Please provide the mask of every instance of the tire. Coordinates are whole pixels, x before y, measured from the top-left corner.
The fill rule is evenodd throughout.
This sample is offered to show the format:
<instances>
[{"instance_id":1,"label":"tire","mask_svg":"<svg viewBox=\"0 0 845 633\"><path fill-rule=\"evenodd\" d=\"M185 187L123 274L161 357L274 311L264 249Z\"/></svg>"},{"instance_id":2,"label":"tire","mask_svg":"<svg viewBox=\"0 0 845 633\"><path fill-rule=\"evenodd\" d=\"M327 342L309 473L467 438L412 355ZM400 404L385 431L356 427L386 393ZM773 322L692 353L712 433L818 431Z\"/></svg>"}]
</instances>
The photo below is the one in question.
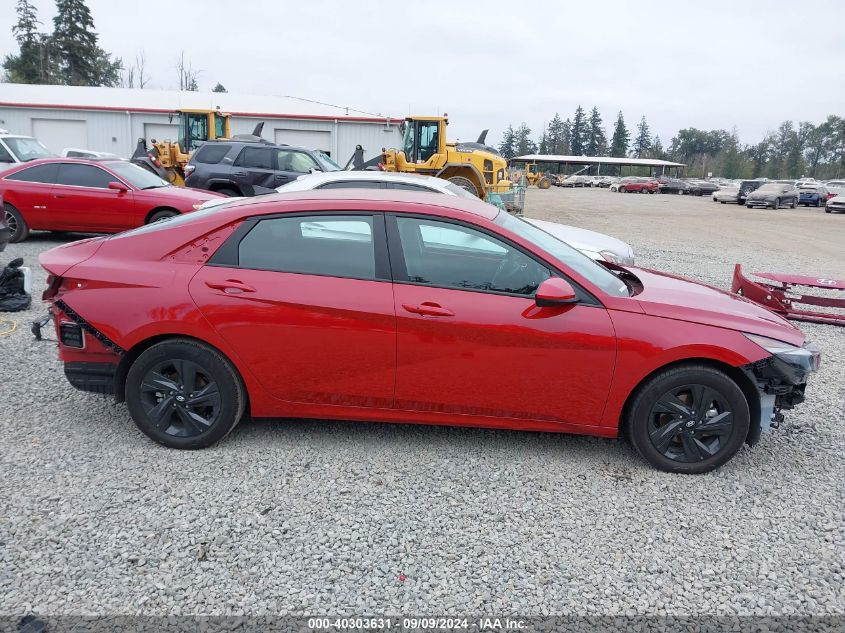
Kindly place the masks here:
<instances>
[{"instance_id":1,"label":"tire","mask_svg":"<svg viewBox=\"0 0 845 633\"><path fill-rule=\"evenodd\" d=\"M30 230L28 225L20 212L12 204L4 203L4 218L7 225L11 231L10 243L16 243L25 240L29 236Z\"/></svg>"},{"instance_id":2,"label":"tire","mask_svg":"<svg viewBox=\"0 0 845 633\"><path fill-rule=\"evenodd\" d=\"M752 205L748 204L746 204L746 206L748 209L752 209Z\"/></svg>"},{"instance_id":3,"label":"tire","mask_svg":"<svg viewBox=\"0 0 845 633\"><path fill-rule=\"evenodd\" d=\"M774 210L778 210L780 207L781 206L779 198L776 198L773 203L772 208Z\"/></svg>"},{"instance_id":4,"label":"tire","mask_svg":"<svg viewBox=\"0 0 845 633\"><path fill-rule=\"evenodd\" d=\"M831 213L831 209L827 207L825 207L825 212L827 213Z\"/></svg>"},{"instance_id":5,"label":"tire","mask_svg":"<svg viewBox=\"0 0 845 633\"><path fill-rule=\"evenodd\" d=\"M130 414L140 430L153 440L169 448L198 449L207 447L219 441L231 432L243 417L246 399L244 387L231 363L214 350L198 342L187 339L171 339L154 345L142 353L131 365L126 378L125 395ZM193 384L188 387L182 384L184 379L193 374Z\"/></svg>"},{"instance_id":6,"label":"tire","mask_svg":"<svg viewBox=\"0 0 845 633\"><path fill-rule=\"evenodd\" d=\"M624 187L619 187L618 189L617 187L617 191L621 193L627 193L627 189Z\"/></svg>"},{"instance_id":7,"label":"tire","mask_svg":"<svg viewBox=\"0 0 845 633\"><path fill-rule=\"evenodd\" d=\"M175 217L180 214L173 210L161 210L150 215L149 219L148 217L147 225L165 218Z\"/></svg>"},{"instance_id":8,"label":"tire","mask_svg":"<svg viewBox=\"0 0 845 633\"><path fill-rule=\"evenodd\" d=\"M640 455L656 468L662 471L689 474L700 474L714 470L728 461L738 452L746 438L750 427L750 412L747 400L739 386L728 376L720 370L705 365L687 365L669 369L655 375L639 388L631 404L626 422L629 437Z\"/></svg>"},{"instance_id":9,"label":"tire","mask_svg":"<svg viewBox=\"0 0 845 633\"><path fill-rule=\"evenodd\" d=\"M480 193L478 189L474 183L467 178L460 176L454 176L448 179L448 181L464 189L475 196L480 198Z\"/></svg>"},{"instance_id":10,"label":"tire","mask_svg":"<svg viewBox=\"0 0 845 633\"><path fill-rule=\"evenodd\" d=\"M544 189L542 190L548 189L551 187L551 183L549 179L544 177L542 177L537 181L537 185L536 186L540 189Z\"/></svg>"},{"instance_id":11,"label":"tire","mask_svg":"<svg viewBox=\"0 0 845 633\"><path fill-rule=\"evenodd\" d=\"M721 204L727 204L727 202L725 201L721 201Z\"/></svg>"},{"instance_id":12,"label":"tire","mask_svg":"<svg viewBox=\"0 0 845 633\"><path fill-rule=\"evenodd\" d=\"M224 187L215 190L215 192L228 197L239 197L241 194L237 190L230 188Z\"/></svg>"}]
</instances>

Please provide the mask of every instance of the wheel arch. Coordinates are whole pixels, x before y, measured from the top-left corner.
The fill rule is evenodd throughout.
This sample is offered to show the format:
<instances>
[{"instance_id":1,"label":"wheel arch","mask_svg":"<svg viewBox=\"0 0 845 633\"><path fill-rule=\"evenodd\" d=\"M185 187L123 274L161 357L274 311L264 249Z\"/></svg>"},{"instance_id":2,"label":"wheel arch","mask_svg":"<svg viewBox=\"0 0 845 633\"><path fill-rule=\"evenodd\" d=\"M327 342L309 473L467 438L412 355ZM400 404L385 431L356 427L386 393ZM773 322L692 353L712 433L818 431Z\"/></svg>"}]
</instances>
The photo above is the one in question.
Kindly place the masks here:
<instances>
[{"instance_id":1,"label":"wheel arch","mask_svg":"<svg viewBox=\"0 0 845 633\"><path fill-rule=\"evenodd\" d=\"M144 224L149 223L151 217L155 214L162 211L169 211L174 213L179 216L182 213L177 209L171 206L161 205L163 206L158 206L152 209L145 215Z\"/></svg>"},{"instance_id":2,"label":"wheel arch","mask_svg":"<svg viewBox=\"0 0 845 633\"><path fill-rule=\"evenodd\" d=\"M665 371L685 366L703 366L712 368L723 372L735 382L743 393L749 407L750 421L749 431L745 443L753 443L759 435L760 429L761 406L757 388L748 377L740 368L712 358L704 357L693 357L676 360L655 368L641 379L630 392L625 401L621 410L618 429L620 435L627 435L628 431L627 427L630 409L637 396L647 382L656 375Z\"/></svg>"},{"instance_id":3,"label":"wheel arch","mask_svg":"<svg viewBox=\"0 0 845 633\"><path fill-rule=\"evenodd\" d=\"M115 372L114 383L114 395L117 402L125 402L125 392L126 378L130 368L136 359L146 350L159 343L170 340L186 340L209 348L226 360L234 372L243 389L245 404L245 415L249 415L250 407L250 399L247 384L237 365L226 352L214 345L197 337L185 334L169 333L152 336L138 341L122 355Z\"/></svg>"},{"instance_id":4,"label":"wheel arch","mask_svg":"<svg viewBox=\"0 0 845 633\"><path fill-rule=\"evenodd\" d=\"M487 186L481 173L473 163L446 163L436 174L436 176L443 179L447 179L454 176L461 176L469 179L474 183L481 195L481 199L486 199Z\"/></svg>"},{"instance_id":5,"label":"wheel arch","mask_svg":"<svg viewBox=\"0 0 845 633\"><path fill-rule=\"evenodd\" d=\"M235 191L238 195L243 196L244 192L243 188L234 182L226 180L210 180L207 189L213 192L217 192L222 189L227 189Z\"/></svg>"}]
</instances>

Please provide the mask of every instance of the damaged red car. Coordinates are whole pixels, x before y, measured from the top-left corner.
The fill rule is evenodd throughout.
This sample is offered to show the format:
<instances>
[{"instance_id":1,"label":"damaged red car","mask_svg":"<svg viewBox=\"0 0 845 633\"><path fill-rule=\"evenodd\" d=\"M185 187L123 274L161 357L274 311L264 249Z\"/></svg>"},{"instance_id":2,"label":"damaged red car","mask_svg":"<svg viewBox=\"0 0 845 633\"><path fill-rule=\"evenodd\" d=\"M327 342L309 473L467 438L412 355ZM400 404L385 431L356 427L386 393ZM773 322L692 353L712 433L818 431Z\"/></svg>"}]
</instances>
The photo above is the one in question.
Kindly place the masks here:
<instances>
[{"instance_id":1,"label":"damaged red car","mask_svg":"<svg viewBox=\"0 0 845 633\"><path fill-rule=\"evenodd\" d=\"M153 440L170 447L196 450L221 440L245 417L362 420L574 433L608 437L627 435L640 454L658 469L699 474L722 465L781 419L781 411L803 402L807 378L819 365L819 352L794 325L743 298L681 278L644 269L599 264L539 228L480 201L409 192L336 190L265 196L180 216L116 235L66 245L43 253L39 260L51 275L44 299L49 302L65 373L72 386L123 400L138 427Z\"/></svg>"}]
</instances>

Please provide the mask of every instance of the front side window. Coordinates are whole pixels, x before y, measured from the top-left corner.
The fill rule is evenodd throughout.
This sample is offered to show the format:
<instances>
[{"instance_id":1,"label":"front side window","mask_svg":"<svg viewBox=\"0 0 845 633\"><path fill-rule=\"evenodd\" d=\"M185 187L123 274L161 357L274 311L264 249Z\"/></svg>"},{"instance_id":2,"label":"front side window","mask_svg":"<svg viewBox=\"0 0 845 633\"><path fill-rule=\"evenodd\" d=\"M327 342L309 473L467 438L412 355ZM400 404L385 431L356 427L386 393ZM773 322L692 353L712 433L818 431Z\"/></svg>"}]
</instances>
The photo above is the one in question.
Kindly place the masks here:
<instances>
[{"instance_id":1,"label":"front side window","mask_svg":"<svg viewBox=\"0 0 845 633\"><path fill-rule=\"evenodd\" d=\"M341 167L326 153L318 150L315 153L322 169L327 172L336 171L340 171Z\"/></svg>"},{"instance_id":2,"label":"front side window","mask_svg":"<svg viewBox=\"0 0 845 633\"><path fill-rule=\"evenodd\" d=\"M108 167L119 176L134 187L141 190L158 188L170 186L170 183L164 180L158 176L145 169L127 161L117 161L108 163Z\"/></svg>"},{"instance_id":3,"label":"front side window","mask_svg":"<svg viewBox=\"0 0 845 633\"><path fill-rule=\"evenodd\" d=\"M48 184L55 184L58 171L58 164L54 163L32 166L12 174L5 178L10 180Z\"/></svg>"},{"instance_id":4,"label":"front side window","mask_svg":"<svg viewBox=\"0 0 845 633\"><path fill-rule=\"evenodd\" d=\"M58 177L56 183L60 185L66 185L95 188L108 189L108 183L116 180L114 176L99 168L90 165L64 163L59 165Z\"/></svg>"},{"instance_id":5,"label":"front side window","mask_svg":"<svg viewBox=\"0 0 845 633\"><path fill-rule=\"evenodd\" d=\"M432 220L401 217L397 220L407 274L407 282L457 289L485 291L531 296L542 282L550 276L550 270L517 249L486 234L465 226Z\"/></svg>"},{"instance_id":6,"label":"front side window","mask_svg":"<svg viewBox=\"0 0 845 633\"><path fill-rule=\"evenodd\" d=\"M278 170L282 171L286 171L298 173L308 173L313 169L320 169L315 161L307 154L303 152L283 149L277 151Z\"/></svg>"},{"instance_id":7,"label":"front side window","mask_svg":"<svg viewBox=\"0 0 845 633\"><path fill-rule=\"evenodd\" d=\"M225 127L226 117L220 114L215 113L214 117L215 125L215 138L222 138L226 137Z\"/></svg>"},{"instance_id":8,"label":"front side window","mask_svg":"<svg viewBox=\"0 0 845 633\"><path fill-rule=\"evenodd\" d=\"M185 151L190 152L195 150L199 144L198 142L206 142L209 138L208 114L191 113L183 115L186 117L185 126L185 130L187 133L187 138L179 138L180 145Z\"/></svg>"},{"instance_id":9,"label":"front side window","mask_svg":"<svg viewBox=\"0 0 845 633\"><path fill-rule=\"evenodd\" d=\"M238 263L239 267L273 271L364 279L376 279L373 234L373 218L369 216L333 216L316 216L272 218L259 221L241 241L238 248Z\"/></svg>"}]
</instances>

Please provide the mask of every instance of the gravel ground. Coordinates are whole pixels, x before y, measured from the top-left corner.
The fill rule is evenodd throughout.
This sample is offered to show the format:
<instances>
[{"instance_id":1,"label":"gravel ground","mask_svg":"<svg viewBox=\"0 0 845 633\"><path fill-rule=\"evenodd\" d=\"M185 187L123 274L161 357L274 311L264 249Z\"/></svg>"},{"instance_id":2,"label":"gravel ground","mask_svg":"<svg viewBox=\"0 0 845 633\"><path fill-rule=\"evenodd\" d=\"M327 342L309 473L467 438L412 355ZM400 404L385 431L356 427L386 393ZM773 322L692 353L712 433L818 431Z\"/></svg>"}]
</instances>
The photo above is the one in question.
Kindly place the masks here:
<instances>
[{"instance_id":1,"label":"gravel ground","mask_svg":"<svg viewBox=\"0 0 845 633\"><path fill-rule=\"evenodd\" d=\"M787 423L715 473L696 477L663 474L652 469L624 442L562 435L393 425L299 421L247 422L219 446L199 452L180 452L156 446L135 429L124 406L72 389L64 379L52 342L33 342L26 323L44 310L38 304L27 313L10 315L20 327L0 341L0 370L4 390L0 419L0 614L267 614L271 613L416 614L845 614L844 569L845 328L807 324L802 328L823 348L823 366L808 389L808 402L787 415ZM841 277L845 271L845 219L815 210L753 211L686 197L623 195L601 190L529 190L529 214L616 234L634 245L640 264L675 271L727 288L735 261L753 270L790 271ZM24 244L11 245L0 259L23 256L35 270L37 293L45 281L35 256L60 242L54 236L37 235Z\"/></svg>"}]
</instances>

